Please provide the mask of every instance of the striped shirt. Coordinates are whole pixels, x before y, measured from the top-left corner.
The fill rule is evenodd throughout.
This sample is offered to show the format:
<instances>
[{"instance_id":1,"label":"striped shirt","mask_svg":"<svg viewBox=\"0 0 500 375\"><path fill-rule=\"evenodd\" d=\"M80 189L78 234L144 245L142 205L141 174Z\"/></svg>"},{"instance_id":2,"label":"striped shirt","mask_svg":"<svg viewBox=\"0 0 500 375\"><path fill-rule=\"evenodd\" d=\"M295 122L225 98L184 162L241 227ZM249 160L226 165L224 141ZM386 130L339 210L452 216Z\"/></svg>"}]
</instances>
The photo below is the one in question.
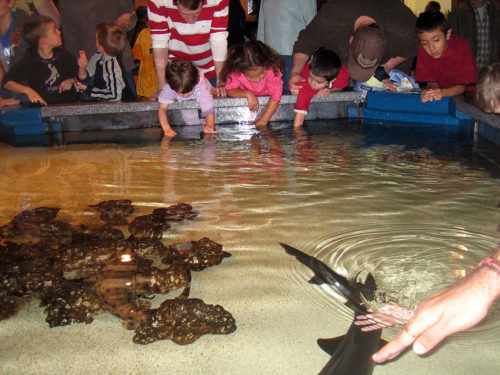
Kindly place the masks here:
<instances>
[{"instance_id":1,"label":"striped shirt","mask_svg":"<svg viewBox=\"0 0 500 375\"><path fill-rule=\"evenodd\" d=\"M153 48L168 48L170 60L178 58L187 58L200 68L208 79L215 77L214 61L225 61L227 54L227 31L229 0L204 0L201 13L197 21L191 24L186 22L179 13L177 7L172 0L150 0L148 4L148 14Z\"/></svg>"}]
</instances>

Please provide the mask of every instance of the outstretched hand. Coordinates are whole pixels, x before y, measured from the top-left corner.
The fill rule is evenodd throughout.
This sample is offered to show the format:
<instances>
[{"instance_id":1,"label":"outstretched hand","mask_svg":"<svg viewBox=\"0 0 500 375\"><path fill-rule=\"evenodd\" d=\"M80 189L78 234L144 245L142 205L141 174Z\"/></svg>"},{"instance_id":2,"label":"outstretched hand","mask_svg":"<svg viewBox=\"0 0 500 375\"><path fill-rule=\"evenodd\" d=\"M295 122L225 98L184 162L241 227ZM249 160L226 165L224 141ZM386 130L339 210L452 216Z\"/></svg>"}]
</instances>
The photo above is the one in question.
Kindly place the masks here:
<instances>
[{"instance_id":1,"label":"outstretched hand","mask_svg":"<svg viewBox=\"0 0 500 375\"><path fill-rule=\"evenodd\" d=\"M498 293L499 275L486 267L479 267L471 272L463 279L444 290L424 300L418 307L414 315L398 336L372 356L374 361L380 363L393 359L403 352L407 347L412 346L415 353L421 355L427 353L438 345L442 340L450 335L467 329L479 323L487 314L488 310Z\"/></svg>"},{"instance_id":2,"label":"outstretched hand","mask_svg":"<svg viewBox=\"0 0 500 375\"><path fill-rule=\"evenodd\" d=\"M411 319L415 312L415 310L392 303L391 304L387 304L376 310L369 310L369 314L361 315L356 316L355 325L362 326L362 331L371 331L385 328L396 325L404 325Z\"/></svg>"}]
</instances>

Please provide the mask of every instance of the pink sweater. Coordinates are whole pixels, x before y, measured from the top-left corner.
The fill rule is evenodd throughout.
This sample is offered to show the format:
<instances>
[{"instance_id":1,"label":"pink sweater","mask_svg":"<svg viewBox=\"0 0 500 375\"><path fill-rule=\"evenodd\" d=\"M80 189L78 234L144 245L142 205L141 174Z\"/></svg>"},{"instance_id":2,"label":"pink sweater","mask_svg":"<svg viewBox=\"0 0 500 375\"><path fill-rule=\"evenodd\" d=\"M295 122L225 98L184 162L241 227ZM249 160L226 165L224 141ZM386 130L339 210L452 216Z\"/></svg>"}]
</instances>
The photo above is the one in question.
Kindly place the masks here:
<instances>
[{"instance_id":1,"label":"pink sweater","mask_svg":"<svg viewBox=\"0 0 500 375\"><path fill-rule=\"evenodd\" d=\"M280 72L276 76L272 69L268 69L263 79L258 82L252 82L247 79L243 73L233 73L229 74L225 88L226 90L233 89L238 89L251 91L255 96L264 96L269 95L273 99L279 101L281 100L283 89L282 73Z\"/></svg>"}]
</instances>

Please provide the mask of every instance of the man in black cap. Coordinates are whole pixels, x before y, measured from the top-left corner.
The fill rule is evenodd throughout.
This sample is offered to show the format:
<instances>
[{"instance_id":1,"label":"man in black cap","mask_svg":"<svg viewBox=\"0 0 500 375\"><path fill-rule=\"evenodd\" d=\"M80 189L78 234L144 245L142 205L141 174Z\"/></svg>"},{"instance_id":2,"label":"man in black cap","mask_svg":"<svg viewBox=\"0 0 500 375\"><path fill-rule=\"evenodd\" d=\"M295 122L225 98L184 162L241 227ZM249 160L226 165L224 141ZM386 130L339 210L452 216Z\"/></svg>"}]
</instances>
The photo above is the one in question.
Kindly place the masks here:
<instances>
[{"instance_id":1,"label":"man in black cap","mask_svg":"<svg viewBox=\"0 0 500 375\"><path fill-rule=\"evenodd\" d=\"M293 55L293 63L289 85L290 92L297 93L299 87L295 84L302 80L300 73L314 51L321 47L333 50L341 59L342 64L347 65L351 79L358 81L366 81L372 76L379 65L383 65L387 73L395 67L409 74L413 57L417 55L418 45L415 30L416 18L412 11L399 0L334 0L324 4L316 16L305 29L301 31L294 46ZM366 27L375 23L380 27L372 28L368 32Z\"/></svg>"}]
</instances>

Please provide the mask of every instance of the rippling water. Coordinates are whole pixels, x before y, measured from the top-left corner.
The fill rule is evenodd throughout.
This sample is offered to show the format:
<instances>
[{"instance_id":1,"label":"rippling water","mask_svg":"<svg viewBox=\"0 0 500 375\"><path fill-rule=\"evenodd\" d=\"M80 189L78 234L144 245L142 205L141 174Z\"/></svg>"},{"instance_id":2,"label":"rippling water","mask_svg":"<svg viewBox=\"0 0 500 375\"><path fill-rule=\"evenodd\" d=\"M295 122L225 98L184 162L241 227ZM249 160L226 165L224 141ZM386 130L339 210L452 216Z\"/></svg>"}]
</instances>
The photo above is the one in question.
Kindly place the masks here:
<instances>
[{"instance_id":1,"label":"rippling water","mask_svg":"<svg viewBox=\"0 0 500 375\"><path fill-rule=\"evenodd\" d=\"M277 242L285 242L317 257L348 278L372 273L378 286L374 307L388 300L413 307L423 298L454 282L494 248L499 241L499 182L495 168L483 160L469 143L468 135L449 128L403 125L393 126L318 122L294 133L289 124L275 125L269 129L222 127L219 139L199 139L197 129L183 139L159 142L154 136L139 144L111 144L69 145L51 148L15 148L0 143L0 226L22 210L43 206L62 207L58 217L76 223L93 223L99 220L87 206L107 199L132 199L140 215L150 213L153 208L181 202L191 203L201 213L194 223L175 226L164 238L165 242L195 239L207 235L234 255L220 267L199 275L192 292L212 303L220 303L234 314L239 328L233 336L202 340L199 347L223 345L236 364L243 362L241 344L251 351L266 350L266 365L255 358L242 373L317 373L327 359L315 344L314 338L344 331L352 319L352 312L327 290L307 283L312 273L281 249ZM422 374L433 373L446 374L477 373L476 354L494 358L500 345L500 325L497 306L483 324L450 340L445 349L425 360L403 358L387 367L378 367L375 373L398 374L417 363ZM284 341L293 340L287 360L267 356ZM7 347L20 338L10 332L11 341L0 345L11 366L1 373L11 373L16 363ZM494 360L480 368L482 374L494 374L500 361ZM23 324L22 315L0 323L0 329ZM452 363L461 362L461 371L444 368L443 362ZM218 373L235 373L228 362L218 368ZM27 355L41 361L47 355L28 351ZM385 338L392 338L398 330L391 328L384 332ZM210 289L213 276L220 280L215 289ZM459 349L473 346L474 352L461 353ZM41 345L51 338L37 338ZM115 373L129 373L119 367ZM43 317L37 324L44 328Z\"/></svg>"}]
</instances>

